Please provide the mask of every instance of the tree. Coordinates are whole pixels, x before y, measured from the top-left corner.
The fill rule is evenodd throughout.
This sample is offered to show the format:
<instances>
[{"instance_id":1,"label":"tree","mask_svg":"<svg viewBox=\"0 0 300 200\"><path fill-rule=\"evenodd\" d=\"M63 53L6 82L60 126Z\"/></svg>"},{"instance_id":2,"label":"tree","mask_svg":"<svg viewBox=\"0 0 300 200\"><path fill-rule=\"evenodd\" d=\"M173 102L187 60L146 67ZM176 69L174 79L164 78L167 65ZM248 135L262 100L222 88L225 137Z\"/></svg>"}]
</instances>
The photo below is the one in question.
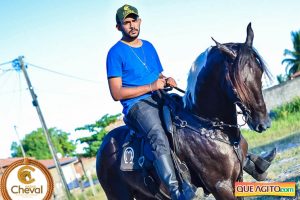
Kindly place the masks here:
<instances>
[{"instance_id":1,"label":"tree","mask_svg":"<svg viewBox=\"0 0 300 200\"><path fill-rule=\"evenodd\" d=\"M52 159L52 155L51 155L47 141L42 128L40 128L35 131L33 131L29 134L27 134L23 140L21 142L23 146L25 152L27 157L33 157L37 159ZM59 130L55 128L51 128L48 130L53 144L57 151L57 153L61 153L63 157L67 156L71 156L75 155L75 152L76 146L73 141L68 141L68 136L69 134L63 131ZM21 151L21 147L15 142L13 142L11 146L12 156L13 157L19 157L23 156Z\"/></svg>"},{"instance_id":2,"label":"tree","mask_svg":"<svg viewBox=\"0 0 300 200\"><path fill-rule=\"evenodd\" d=\"M97 151L101 144L104 137L107 133L106 127L115 122L118 120L121 114L111 115L105 114L101 119L97 121L93 124L89 124L82 127L76 128L75 131L82 130L86 130L93 134L90 136L77 139L78 142L79 140L81 144L84 143L88 144L88 147L84 147L84 149L85 153L81 156L86 157L93 157L96 155Z\"/></svg>"},{"instance_id":3,"label":"tree","mask_svg":"<svg viewBox=\"0 0 300 200\"><path fill-rule=\"evenodd\" d=\"M293 46L293 50L291 50L285 49L284 54L284 56L289 56L289 58L286 58L282 60L282 64L286 63L286 74L290 77L297 72L300 71L300 29L299 31L291 32Z\"/></svg>"},{"instance_id":4,"label":"tree","mask_svg":"<svg viewBox=\"0 0 300 200\"><path fill-rule=\"evenodd\" d=\"M288 81L289 77L286 75L280 74L276 76L278 83L280 84L285 82Z\"/></svg>"}]
</instances>

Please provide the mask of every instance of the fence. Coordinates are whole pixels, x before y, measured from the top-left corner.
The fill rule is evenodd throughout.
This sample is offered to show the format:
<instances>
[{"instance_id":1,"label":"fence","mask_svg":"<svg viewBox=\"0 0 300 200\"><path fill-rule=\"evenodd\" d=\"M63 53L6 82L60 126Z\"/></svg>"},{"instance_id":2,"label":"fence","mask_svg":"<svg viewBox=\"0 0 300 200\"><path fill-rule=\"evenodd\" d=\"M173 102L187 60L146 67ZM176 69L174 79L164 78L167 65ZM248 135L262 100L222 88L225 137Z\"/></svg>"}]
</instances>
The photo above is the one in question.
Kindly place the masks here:
<instances>
[{"instance_id":1,"label":"fence","mask_svg":"<svg viewBox=\"0 0 300 200\"><path fill-rule=\"evenodd\" d=\"M279 85L274 86L270 88L263 90L264 99L266 103L267 109L269 111L274 108L283 104L289 102L294 98L298 96L299 98L300 96L300 76L296 78L295 78L284 83Z\"/></svg>"}]
</instances>

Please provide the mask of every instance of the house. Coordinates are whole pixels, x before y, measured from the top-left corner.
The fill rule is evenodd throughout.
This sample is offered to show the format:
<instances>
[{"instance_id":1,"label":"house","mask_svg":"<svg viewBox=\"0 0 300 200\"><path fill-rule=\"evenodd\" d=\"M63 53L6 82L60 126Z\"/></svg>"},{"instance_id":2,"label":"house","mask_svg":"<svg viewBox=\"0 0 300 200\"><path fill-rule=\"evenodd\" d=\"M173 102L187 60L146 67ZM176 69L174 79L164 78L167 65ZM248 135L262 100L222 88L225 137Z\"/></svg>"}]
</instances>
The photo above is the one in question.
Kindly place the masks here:
<instances>
[{"instance_id":1,"label":"house","mask_svg":"<svg viewBox=\"0 0 300 200\"><path fill-rule=\"evenodd\" d=\"M74 163L78 162L78 158L61 158L59 160L61 167L62 170L67 183L70 190L79 187L79 184L76 176L76 172L74 167ZM54 160L37 160L40 162L45 166L47 167L51 174L53 178L54 184L54 193L55 199L61 199L61 198L64 194L64 188L62 182L61 184L61 179L55 165Z\"/></svg>"},{"instance_id":2,"label":"house","mask_svg":"<svg viewBox=\"0 0 300 200\"><path fill-rule=\"evenodd\" d=\"M81 177L86 175L84 174L87 173L87 172L93 175L96 175L96 157L86 158L83 157L78 159L78 163L77 161L74 165L77 175L77 177Z\"/></svg>"}]
</instances>

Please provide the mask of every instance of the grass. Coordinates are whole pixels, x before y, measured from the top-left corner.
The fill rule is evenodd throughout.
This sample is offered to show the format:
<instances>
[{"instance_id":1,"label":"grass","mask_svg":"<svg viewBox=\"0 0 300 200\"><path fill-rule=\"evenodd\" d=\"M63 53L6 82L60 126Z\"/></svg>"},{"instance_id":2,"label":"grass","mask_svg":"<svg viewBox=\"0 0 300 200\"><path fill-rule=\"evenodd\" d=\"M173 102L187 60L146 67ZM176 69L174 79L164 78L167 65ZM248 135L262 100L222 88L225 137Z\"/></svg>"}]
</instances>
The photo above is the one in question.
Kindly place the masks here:
<instances>
[{"instance_id":1,"label":"grass","mask_svg":"<svg viewBox=\"0 0 300 200\"><path fill-rule=\"evenodd\" d=\"M105 194L103 190L100 185L101 184L96 184L95 187L96 194L94 197L93 194L92 189L90 187L85 189L83 192L80 190L73 191L72 194L74 198L71 200L105 200L107 199Z\"/></svg>"},{"instance_id":2,"label":"grass","mask_svg":"<svg viewBox=\"0 0 300 200\"><path fill-rule=\"evenodd\" d=\"M296 112L298 113L293 113L289 115L284 118L282 118L272 121L272 126L266 131L260 134L250 130L242 130L242 134L246 139L249 145L250 150L260 146L267 145L275 141L280 140L287 137L291 137L291 136L300 132L300 112Z\"/></svg>"},{"instance_id":3,"label":"grass","mask_svg":"<svg viewBox=\"0 0 300 200\"><path fill-rule=\"evenodd\" d=\"M271 112L272 123L271 128L261 134L255 132L250 130L242 130L243 135L248 142L250 149L261 146L266 145L274 141L283 139L295 133L300 132L300 96L292 101L274 109Z\"/></svg>"}]
</instances>

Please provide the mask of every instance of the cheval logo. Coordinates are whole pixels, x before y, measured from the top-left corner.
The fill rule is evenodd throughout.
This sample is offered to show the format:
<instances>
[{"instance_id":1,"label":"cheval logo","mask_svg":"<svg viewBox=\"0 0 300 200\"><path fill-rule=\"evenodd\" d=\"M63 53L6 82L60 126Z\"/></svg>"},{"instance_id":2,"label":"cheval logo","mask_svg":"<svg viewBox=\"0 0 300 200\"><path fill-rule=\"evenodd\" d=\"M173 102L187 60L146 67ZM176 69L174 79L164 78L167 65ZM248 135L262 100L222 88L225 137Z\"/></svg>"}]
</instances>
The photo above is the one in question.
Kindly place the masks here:
<instances>
[{"instance_id":1,"label":"cheval logo","mask_svg":"<svg viewBox=\"0 0 300 200\"><path fill-rule=\"evenodd\" d=\"M47 168L37 161L28 158L24 158L13 163L6 169L2 177L1 182L1 189L2 195L5 200L24 200L28 199L33 200L47 200L51 199L51 196L53 192L53 180L51 175Z\"/></svg>"}]
</instances>

